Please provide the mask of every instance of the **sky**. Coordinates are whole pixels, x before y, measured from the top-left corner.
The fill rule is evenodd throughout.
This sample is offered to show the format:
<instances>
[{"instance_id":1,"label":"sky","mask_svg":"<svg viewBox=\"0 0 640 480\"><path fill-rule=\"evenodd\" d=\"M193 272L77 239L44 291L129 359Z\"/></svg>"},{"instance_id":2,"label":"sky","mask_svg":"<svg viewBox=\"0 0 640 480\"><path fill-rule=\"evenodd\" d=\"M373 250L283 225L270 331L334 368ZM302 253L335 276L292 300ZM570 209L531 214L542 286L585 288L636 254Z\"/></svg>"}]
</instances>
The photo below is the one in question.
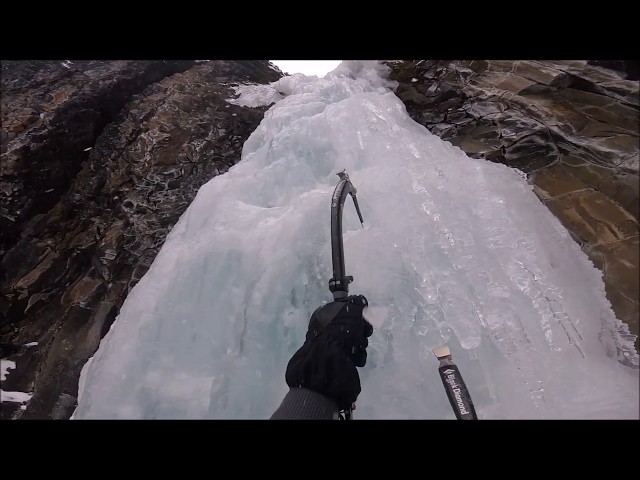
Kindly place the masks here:
<instances>
[{"instance_id":1,"label":"sky","mask_svg":"<svg viewBox=\"0 0 640 480\"><path fill-rule=\"evenodd\" d=\"M322 78L325 74L334 69L340 64L341 60L270 60L273 63L285 73L293 74L300 73L311 76L312 74Z\"/></svg>"},{"instance_id":2,"label":"sky","mask_svg":"<svg viewBox=\"0 0 640 480\"><path fill-rule=\"evenodd\" d=\"M626 326L617 320L605 295L603 276L552 213L540 201L520 172L501 164L470 158L411 119L386 77L387 68L376 63L344 61L333 77L287 76L270 85L239 85L233 104L272 105L244 145L241 161L203 186L171 232L146 275L133 288L97 352L82 370L75 419L269 419L289 389L284 379L288 361L304 341L310 313L332 298L327 284L331 276L330 207L338 172L346 169L356 189L364 227L350 202L345 203L343 222L345 271L354 277L349 293L366 295L370 306L366 316L375 329L369 340L367 364L359 370L362 387L354 419L454 419L431 349L448 345L471 394L479 419L588 419L639 418L638 358Z\"/></svg>"}]
</instances>

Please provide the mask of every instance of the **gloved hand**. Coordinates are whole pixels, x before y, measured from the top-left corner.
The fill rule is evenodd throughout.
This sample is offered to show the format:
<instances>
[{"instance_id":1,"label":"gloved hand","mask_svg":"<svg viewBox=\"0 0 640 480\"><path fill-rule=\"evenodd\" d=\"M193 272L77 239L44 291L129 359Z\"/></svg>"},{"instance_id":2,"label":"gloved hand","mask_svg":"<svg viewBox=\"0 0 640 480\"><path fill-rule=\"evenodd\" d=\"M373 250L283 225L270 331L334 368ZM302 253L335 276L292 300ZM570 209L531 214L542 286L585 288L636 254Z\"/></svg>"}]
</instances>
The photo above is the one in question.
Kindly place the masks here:
<instances>
[{"instance_id":1,"label":"gloved hand","mask_svg":"<svg viewBox=\"0 0 640 480\"><path fill-rule=\"evenodd\" d=\"M361 390L360 379L356 368L366 365L368 338L373 332L373 327L363 316L363 310L369 304L363 295L352 295L341 301L336 301L318 308L311 316L305 342L289 361L285 377L288 387L303 387L333 399L341 410L348 410L356 400Z\"/></svg>"}]
</instances>

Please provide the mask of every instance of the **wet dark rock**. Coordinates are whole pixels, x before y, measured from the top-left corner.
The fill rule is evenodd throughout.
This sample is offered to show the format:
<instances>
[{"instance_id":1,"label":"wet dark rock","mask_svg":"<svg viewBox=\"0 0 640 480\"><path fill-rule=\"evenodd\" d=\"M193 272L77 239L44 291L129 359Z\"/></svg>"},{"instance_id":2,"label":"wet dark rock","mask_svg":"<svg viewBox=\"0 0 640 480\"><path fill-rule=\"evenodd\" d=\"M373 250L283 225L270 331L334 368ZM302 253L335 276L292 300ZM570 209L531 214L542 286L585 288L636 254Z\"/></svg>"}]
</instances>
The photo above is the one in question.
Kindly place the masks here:
<instances>
[{"instance_id":1,"label":"wet dark rock","mask_svg":"<svg viewBox=\"0 0 640 480\"><path fill-rule=\"evenodd\" d=\"M1 104L2 134L0 188L0 256L16 242L25 222L35 214L47 212L67 189L88 156L88 151L105 125L112 121L123 105L149 85L177 72L193 67L194 61L3 61L1 67Z\"/></svg>"},{"instance_id":2,"label":"wet dark rock","mask_svg":"<svg viewBox=\"0 0 640 480\"><path fill-rule=\"evenodd\" d=\"M637 60L591 60L587 63L624 73L629 80L640 80L640 62Z\"/></svg>"}]
</instances>

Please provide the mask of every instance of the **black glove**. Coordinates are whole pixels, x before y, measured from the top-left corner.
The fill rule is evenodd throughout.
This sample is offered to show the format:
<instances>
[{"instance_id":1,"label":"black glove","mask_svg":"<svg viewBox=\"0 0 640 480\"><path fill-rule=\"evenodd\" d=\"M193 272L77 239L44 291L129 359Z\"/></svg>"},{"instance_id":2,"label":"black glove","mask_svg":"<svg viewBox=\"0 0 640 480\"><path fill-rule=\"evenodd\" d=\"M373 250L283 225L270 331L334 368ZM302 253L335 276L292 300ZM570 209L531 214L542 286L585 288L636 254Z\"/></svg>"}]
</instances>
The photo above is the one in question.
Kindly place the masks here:
<instances>
[{"instance_id":1,"label":"black glove","mask_svg":"<svg viewBox=\"0 0 640 480\"><path fill-rule=\"evenodd\" d=\"M336 301L318 308L311 316L305 342L289 361L285 376L288 387L303 387L333 399L341 410L348 410L356 400L361 390L360 379L356 368L366 365L368 338L373 332L373 326L363 318L362 311L369 304L363 295L352 295L341 301Z\"/></svg>"}]
</instances>

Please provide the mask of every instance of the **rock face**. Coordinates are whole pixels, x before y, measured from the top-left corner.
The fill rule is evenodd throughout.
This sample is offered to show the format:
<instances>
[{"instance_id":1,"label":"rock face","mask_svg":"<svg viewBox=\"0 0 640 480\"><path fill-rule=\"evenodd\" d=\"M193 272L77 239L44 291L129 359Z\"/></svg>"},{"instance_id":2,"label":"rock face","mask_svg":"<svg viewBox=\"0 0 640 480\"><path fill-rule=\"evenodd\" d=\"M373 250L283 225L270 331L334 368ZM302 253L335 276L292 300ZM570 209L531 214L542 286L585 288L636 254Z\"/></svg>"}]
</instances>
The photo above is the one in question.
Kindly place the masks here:
<instances>
[{"instance_id":1,"label":"rock face","mask_svg":"<svg viewBox=\"0 0 640 480\"><path fill-rule=\"evenodd\" d=\"M87 148L92 147L97 136L131 98L149 85L177 72L193 67L194 61L127 61L105 62L96 61L62 62L40 61L3 61L1 68L1 144L2 172L0 182L0 255L15 244L25 222L35 214L47 212L67 189L88 155Z\"/></svg>"},{"instance_id":2,"label":"rock face","mask_svg":"<svg viewBox=\"0 0 640 480\"><path fill-rule=\"evenodd\" d=\"M607 295L618 318L626 322L633 334L638 335L639 300L639 225L639 100L638 63L623 61L437 61L412 61L388 62L393 71L391 78L399 82L396 93L403 101L411 117L435 134L461 148L469 156L507 164L525 172L537 195L573 235L597 267L603 270Z\"/></svg>"},{"instance_id":3,"label":"rock face","mask_svg":"<svg viewBox=\"0 0 640 480\"><path fill-rule=\"evenodd\" d=\"M240 160L243 144L262 119L267 107L253 108L237 106L225 101L234 96L233 83L270 83L283 76L264 61L217 61L200 63L188 62L87 62L75 73L63 65L16 65L14 70L3 65L2 184L3 239L0 338L1 354L17 363L2 387L4 391L33 392L25 410L17 403L2 403L2 418L69 418L75 407L80 371L116 317L127 294L148 269L168 233L195 196L200 186Z\"/></svg>"}]
</instances>

